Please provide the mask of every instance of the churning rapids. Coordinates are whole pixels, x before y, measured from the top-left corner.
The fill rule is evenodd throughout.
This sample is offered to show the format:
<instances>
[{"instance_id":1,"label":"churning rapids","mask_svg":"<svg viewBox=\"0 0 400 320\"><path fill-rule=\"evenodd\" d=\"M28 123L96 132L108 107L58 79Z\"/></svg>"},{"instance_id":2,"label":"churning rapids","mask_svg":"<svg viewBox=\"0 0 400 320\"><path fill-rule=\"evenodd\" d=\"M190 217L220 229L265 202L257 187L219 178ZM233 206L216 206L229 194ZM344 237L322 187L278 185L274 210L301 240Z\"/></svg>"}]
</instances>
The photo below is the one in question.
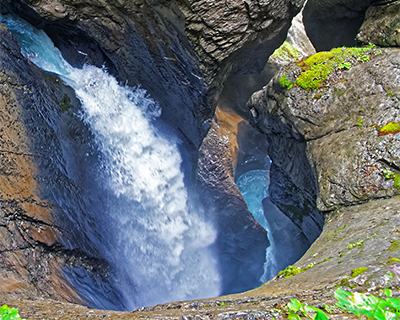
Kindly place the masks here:
<instances>
[{"instance_id":1,"label":"churning rapids","mask_svg":"<svg viewBox=\"0 0 400 320\"><path fill-rule=\"evenodd\" d=\"M81 245L87 252L108 262L111 274L106 281L81 267L69 267L64 270L67 277L89 306L94 308L128 310L164 302L217 296L222 292L220 271L213 247L217 236L213 223L207 220L201 209L193 203L188 193L181 167L181 158L178 139L157 120L161 113L159 105L148 96L145 90L121 85L104 69L87 65L80 69L72 67L63 57L44 31L38 30L23 20L11 15L0 16L0 22L4 23L17 38L21 44L23 54L41 69L57 75L74 90L81 104L80 110L74 110L75 124L89 137L80 142L72 142L66 138L61 142L62 160L54 160L65 178L65 186L52 185L49 195L64 212L73 231L63 240L66 247L73 249ZM290 220L268 201L269 172L267 167L262 170L250 171L238 177L237 183L250 210L261 225L267 230L271 245L267 250L264 274L257 285L271 278L279 271L300 257L309 244L302 238L302 233ZM64 136L62 126L48 121L55 131Z\"/></svg>"}]
</instances>

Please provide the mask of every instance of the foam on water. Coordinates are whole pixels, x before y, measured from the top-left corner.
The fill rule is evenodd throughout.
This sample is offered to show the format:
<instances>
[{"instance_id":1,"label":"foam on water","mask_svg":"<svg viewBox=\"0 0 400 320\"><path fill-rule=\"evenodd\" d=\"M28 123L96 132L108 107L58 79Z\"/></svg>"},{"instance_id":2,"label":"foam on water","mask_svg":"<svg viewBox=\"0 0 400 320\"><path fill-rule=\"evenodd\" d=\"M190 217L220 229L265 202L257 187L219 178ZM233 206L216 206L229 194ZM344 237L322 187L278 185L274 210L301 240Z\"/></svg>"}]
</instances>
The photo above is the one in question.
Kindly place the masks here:
<instances>
[{"instance_id":1,"label":"foam on water","mask_svg":"<svg viewBox=\"0 0 400 320\"><path fill-rule=\"evenodd\" d=\"M90 185L96 185L96 197L105 203L101 211L85 213L104 222L102 231L97 230L95 234L102 234L103 239L98 242L104 244L100 250L111 265L116 279L115 284L122 293L127 309L168 301L214 296L219 294L220 281L215 260L209 247L215 240L216 234L212 225L204 220L201 215L188 205L188 197L181 170L181 159L176 142L170 135L167 139L154 126L153 119L160 115L161 110L157 103L147 96L146 90L122 86L103 69L87 65L81 69L74 68L67 63L44 32L36 29L21 19L8 15L0 17L0 21L7 25L21 43L23 54L42 69L57 74L74 89L82 105L81 118L93 134L96 147L101 154L95 168L96 175Z\"/></svg>"}]
</instances>

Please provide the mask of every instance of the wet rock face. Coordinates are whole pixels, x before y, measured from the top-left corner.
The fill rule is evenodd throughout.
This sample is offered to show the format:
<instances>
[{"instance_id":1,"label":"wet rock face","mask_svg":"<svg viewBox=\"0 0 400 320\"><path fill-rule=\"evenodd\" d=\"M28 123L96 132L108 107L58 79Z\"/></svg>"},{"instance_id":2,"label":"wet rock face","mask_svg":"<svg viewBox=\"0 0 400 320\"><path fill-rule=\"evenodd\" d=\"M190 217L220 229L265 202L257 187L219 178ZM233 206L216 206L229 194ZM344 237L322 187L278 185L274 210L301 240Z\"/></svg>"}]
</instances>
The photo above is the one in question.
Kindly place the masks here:
<instances>
[{"instance_id":1,"label":"wet rock face","mask_svg":"<svg viewBox=\"0 0 400 320\"><path fill-rule=\"evenodd\" d=\"M235 177L236 158L238 150L237 143L237 124L243 119L231 113L222 111L217 108L217 112L210 129L203 141L199 151L199 159L197 169L197 179L200 186L200 193L201 201L208 204L208 217L215 222L218 234L215 246L219 263L220 274L222 278L222 294L245 291L257 286L262 275L266 249L269 245L266 231L255 220L249 210L235 182Z\"/></svg>"},{"instance_id":2,"label":"wet rock face","mask_svg":"<svg viewBox=\"0 0 400 320\"><path fill-rule=\"evenodd\" d=\"M64 236L70 232L71 226L65 216L50 199L56 183L65 183L60 147L54 125L63 106L62 100L68 95L71 108L77 101L72 91L63 85L59 78L45 73L29 62L22 55L19 43L4 26L0 26L0 181L0 297L5 294L9 297L30 298L44 297L79 303L84 303L65 279L63 269L67 265L89 265L94 268L102 264L94 261L88 264L84 254L65 247Z\"/></svg>"},{"instance_id":3,"label":"wet rock face","mask_svg":"<svg viewBox=\"0 0 400 320\"><path fill-rule=\"evenodd\" d=\"M363 21L365 13L369 6L380 1L376 0L309 0L304 9L304 23L307 34L317 51L325 51L335 47L344 46L354 46L356 42L355 38Z\"/></svg>"},{"instance_id":4,"label":"wet rock face","mask_svg":"<svg viewBox=\"0 0 400 320\"><path fill-rule=\"evenodd\" d=\"M149 92L152 97L159 101L163 109L163 117L186 136L195 146L199 146L202 134L200 129L203 121L210 119L219 93L224 82L229 76L262 69L269 55L284 39L292 17L300 10L304 0L290 1L286 0L272 1L219 1L215 2L199 1L86 1L61 0L57 1L8 1L1 1L3 11L12 10L35 25L44 28L63 52L66 59L77 65L87 62L97 65L106 64L110 71L122 82L127 81L130 86L139 84Z\"/></svg>"},{"instance_id":5,"label":"wet rock face","mask_svg":"<svg viewBox=\"0 0 400 320\"><path fill-rule=\"evenodd\" d=\"M357 40L366 44L371 43L385 47L396 47L400 46L400 1L395 1L391 3L372 6L367 10L364 21L357 36Z\"/></svg>"},{"instance_id":6,"label":"wet rock face","mask_svg":"<svg viewBox=\"0 0 400 320\"><path fill-rule=\"evenodd\" d=\"M5 293L21 297L46 296L68 301L81 302L70 286L63 280L61 267L66 258L61 255L62 246L60 240L63 232L54 220L51 212L52 204L40 197L40 188L36 180L38 175L37 158L42 156L35 152L29 137L29 130L21 120L28 116L30 112L20 105L27 103L35 104L35 90L40 89L46 94L46 85L32 86L32 82L38 79L44 81L42 73L31 66L21 54L18 42L5 27L1 25L0 30L0 129L0 209L0 294ZM52 83L47 83L48 86L56 87ZM35 108L32 104L29 108Z\"/></svg>"},{"instance_id":7,"label":"wet rock face","mask_svg":"<svg viewBox=\"0 0 400 320\"><path fill-rule=\"evenodd\" d=\"M278 74L264 91L253 95L252 105L256 125L262 130L272 133L277 137L281 136L283 141L295 141L303 145L302 149L315 174L314 181L318 181L318 188L314 189L318 198L318 209L323 210L331 210L343 205L350 205L370 199L392 196L400 193L398 181L400 170L399 138L397 123L400 119L399 109L400 103L399 96L400 84L398 75L400 54L397 50L380 50L376 56L371 55L370 61L353 66L350 70L333 72L320 89L307 91L296 85L287 91L278 83L284 73L292 77L299 69L298 64L293 64ZM296 161L291 159L292 165L282 166L278 162L274 163L289 177L298 177ZM291 145L282 143L281 148L291 151ZM389 130L391 123L396 127Z\"/></svg>"}]
</instances>

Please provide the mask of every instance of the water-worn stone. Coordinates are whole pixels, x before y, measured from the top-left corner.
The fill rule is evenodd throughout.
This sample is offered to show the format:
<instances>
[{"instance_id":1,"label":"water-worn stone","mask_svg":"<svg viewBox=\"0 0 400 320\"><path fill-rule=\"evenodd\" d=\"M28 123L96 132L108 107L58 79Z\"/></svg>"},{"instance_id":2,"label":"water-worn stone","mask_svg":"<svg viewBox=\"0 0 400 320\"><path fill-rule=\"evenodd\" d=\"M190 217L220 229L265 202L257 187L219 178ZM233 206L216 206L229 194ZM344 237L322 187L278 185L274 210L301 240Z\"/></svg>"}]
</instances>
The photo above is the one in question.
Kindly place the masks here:
<instances>
[{"instance_id":1,"label":"water-worn stone","mask_svg":"<svg viewBox=\"0 0 400 320\"><path fill-rule=\"evenodd\" d=\"M357 40L366 44L371 43L385 47L400 47L400 1L394 1L394 2L371 6L366 12L364 21L357 35Z\"/></svg>"},{"instance_id":2,"label":"water-worn stone","mask_svg":"<svg viewBox=\"0 0 400 320\"><path fill-rule=\"evenodd\" d=\"M327 215L323 232L303 257L296 265L302 272L290 277L280 276L260 287L244 293L208 299L167 303L136 310L132 313L97 310L90 310L86 307L49 300L27 301L7 299L3 301L12 306L18 307L22 316L29 319L84 319L88 317L96 319L183 319L264 319L279 318L285 314L284 308L291 298L296 298L305 303L321 308L325 305L331 306L334 314L329 314L329 319L359 319L355 314L341 314L339 309L332 307L337 303L333 297L334 291L338 288L357 291L367 291L378 296L384 288L390 288L395 298L400 295L399 287L395 280L387 275L398 260L394 259L399 249L400 198L397 196L390 199L382 199L334 211Z\"/></svg>"},{"instance_id":3,"label":"water-worn stone","mask_svg":"<svg viewBox=\"0 0 400 320\"><path fill-rule=\"evenodd\" d=\"M58 180L57 174L51 177L45 169L52 157L56 157L52 148L55 142L53 129L42 116L50 112L61 112L60 102L67 92L71 94L58 78L44 73L22 56L19 43L4 26L0 24L0 210L0 297L4 297L35 298L44 297L79 303L84 303L65 278L63 272L64 265L77 262L79 254L68 250L64 247L62 237L65 232L64 225L55 214L57 207L44 196L44 181Z\"/></svg>"},{"instance_id":4,"label":"water-worn stone","mask_svg":"<svg viewBox=\"0 0 400 320\"><path fill-rule=\"evenodd\" d=\"M265 253L269 243L266 232L253 217L246 204L235 182L235 173L238 149L237 138L238 123L244 119L229 111L225 111L217 108L211 127L203 141L199 151L199 159L197 167L197 179L200 186L199 194L202 201L208 203L208 218L215 222L218 234L215 246L219 263L219 270L222 280L222 293L238 292L250 289L258 284L263 271L263 266L265 259Z\"/></svg>"}]
</instances>

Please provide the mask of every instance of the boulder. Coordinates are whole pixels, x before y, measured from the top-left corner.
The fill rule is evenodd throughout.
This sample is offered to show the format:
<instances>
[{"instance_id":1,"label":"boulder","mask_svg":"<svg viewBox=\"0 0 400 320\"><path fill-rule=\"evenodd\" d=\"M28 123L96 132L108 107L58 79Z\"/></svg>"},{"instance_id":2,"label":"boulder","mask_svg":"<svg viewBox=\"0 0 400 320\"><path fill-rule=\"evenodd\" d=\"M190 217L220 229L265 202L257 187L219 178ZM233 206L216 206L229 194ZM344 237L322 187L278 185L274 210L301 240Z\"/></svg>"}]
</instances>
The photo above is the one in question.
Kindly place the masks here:
<instances>
[{"instance_id":1,"label":"boulder","mask_svg":"<svg viewBox=\"0 0 400 320\"><path fill-rule=\"evenodd\" d=\"M357 35L357 40L365 44L371 43L385 47L400 47L400 1L395 1L390 3L386 3L378 5L370 6L366 12L364 21Z\"/></svg>"},{"instance_id":2,"label":"boulder","mask_svg":"<svg viewBox=\"0 0 400 320\"><path fill-rule=\"evenodd\" d=\"M372 199L393 196L400 193L400 182L399 125L400 117L398 108L400 84L398 76L399 68L397 62L400 57L398 50L362 49L357 57L354 50L341 48L329 52L322 52L280 71L267 87L253 96L249 104L255 125L263 132L269 133L272 141L276 140L276 147L272 146L271 158L276 167L276 171L294 183L296 187L317 198L318 209L325 211L334 209L344 205L352 205ZM335 66L323 81L320 75L313 74L312 67L321 67L325 70L332 61L336 61ZM311 81L317 81L318 86L308 89L307 75ZM301 172L309 171L304 182L300 182ZM345 60L346 51L350 53L349 60Z\"/></svg>"}]
</instances>

